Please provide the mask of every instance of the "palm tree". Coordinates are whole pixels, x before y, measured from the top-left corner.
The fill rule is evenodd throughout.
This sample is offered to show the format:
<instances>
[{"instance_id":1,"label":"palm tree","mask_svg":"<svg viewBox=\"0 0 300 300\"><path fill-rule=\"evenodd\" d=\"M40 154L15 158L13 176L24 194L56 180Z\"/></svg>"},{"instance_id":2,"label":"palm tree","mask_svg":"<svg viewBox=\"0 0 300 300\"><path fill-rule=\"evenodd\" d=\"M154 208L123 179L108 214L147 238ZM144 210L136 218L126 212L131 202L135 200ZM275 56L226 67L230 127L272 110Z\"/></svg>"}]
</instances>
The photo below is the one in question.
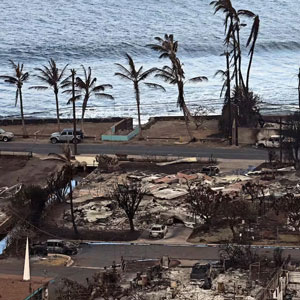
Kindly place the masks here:
<instances>
[{"instance_id":1,"label":"palm tree","mask_svg":"<svg viewBox=\"0 0 300 300\"><path fill-rule=\"evenodd\" d=\"M62 170L63 175L66 180L68 181L69 189L70 208L71 210L71 218L74 231L76 237L78 237L79 233L75 221L74 211L73 200L73 190L72 181L74 176L74 172L76 165L72 162L72 158L70 146L69 145L65 145L63 149L63 154L50 153L49 155L53 156L59 159L60 161L64 162L64 166Z\"/></svg>"},{"instance_id":2,"label":"palm tree","mask_svg":"<svg viewBox=\"0 0 300 300\"><path fill-rule=\"evenodd\" d=\"M16 86L17 90L16 89L15 107L17 104L19 98L20 100L20 107L22 123L23 135L24 138L28 137L28 134L25 126L25 122L23 108L23 104L22 89L23 85L29 78L29 73L23 71L23 64L17 63L19 64L15 64L13 60L9 60L14 70L14 75L12 76L4 75L0 76L0 78L4 79L4 82L11 84Z\"/></svg>"},{"instance_id":3,"label":"palm tree","mask_svg":"<svg viewBox=\"0 0 300 300\"><path fill-rule=\"evenodd\" d=\"M165 38L155 37L155 40L158 41L158 44L153 44L149 45L152 49L160 53L159 58L167 58L171 61L172 67L166 66L159 70L155 77L160 77L165 81L171 84L177 85L178 93L177 103L180 108L183 112L187 130L190 137L190 141L195 140L189 127L189 120L193 119L189 110L185 102L184 95L184 86L186 82L183 68L179 58L177 57L178 41L174 41L174 38L172 34L170 35L166 34L164 37ZM207 77L203 76L198 76L187 81L194 82L198 82L207 81Z\"/></svg>"},{"instance_id":4,"label":"palm tree","mask_svg":"<svg viewBox=\"0 0 300 300\"><path fill-rule=\"evenodd\" d=\"M64 89L63 93L67 93L72 95L72 97L67 101L68 106L71 102L72 103L73 113L73 137L74 151L74 155L77 155L77 141L78 143L77 136L77 131L76 126L77 122L76 115L76 106L75 102L81 98L80 91L75 89L75 85L76 85L75 81L76 71L75 69L70 69L71 75L66 78L62 83L62 89L71 87L71 89L65 90Z\"/></svg>"},{"instance_id":5,"label":"palm tree","mask_svg":"<svg viewBox=\"0 0 300 300\"><path fill-rule=\"evenodd\" d=\"M137 71L137 69L134 62L132 58L129 54L125 53L128 61L129 69L124 66L118 63L115 64L120 68L120 72L116 72L115 75L118 76L123 79L131 81L133 84L134 89L136 98L138 117L139 134L139 138L141 139L143 138L142 133L141 119L140 106L140 89L139 84L146 79L152 74L156 72L157 72L158 68L153 68L143 71L143 67L141 66ZM159 88L165 91L164 87L158 84L153 83L143 82L146 86L154 88Z\"/></svg>"},{"instance_id":6,"label":"palm tree","mask_svg":"<svg viewBox=\"0 0 300 300\"><path fill-rule=\"evenodd\" d=\"M82 115L81 118L81 129L83 130L84 117L88 102L88 101L92 95L95 95L96 97L103 98L114 100L113 96L103 92L108 88L113 88L113 86L109 84L96 85L97 78L95 77L93 78L91 73L91 69L89 66L87 70L86 69L82 64L82 68L84 73L84 78L82 79L79 77L76 78L76 85L79 89L81 93L83 93Z\"/></svg>"},{"instance_id":7,"label":"palm tree","mask_svg":"<svg viewBox=\"0 0 300 300\"><path fill-rule=\"evenodd\" d=\"M249 90L250 70L251 69L255 48L255 47L259 31L260 23L260 21L259 16L248 10L239 10L238 13L239 15L243 15L248 17L253 18L253 22L250 34L246 44L246 48L247 47L251 44L250 49L248 55L250 55L249 63L248 65L247 72L246 85L247 93Z\"/></svg>"},{"instance_id":8,"label":"palm tree","mask_svg":"<svg viewBox=\"0 0 300 300\"><path fill-rule=\"evenodd\" d=\"M29 89L45 90L49 88L52 88L55 95L56 106L57 122L59 132L60 130L60 121L59 106L59 102L58 97L59 89L61 86L60 82L61 82L64 75L64 73L68 65L66 65L63 69L59 70L57 66L55 61L51 58L48 62L49 66L43 66L43 68L36 68L34 69L40 73L40 74L35 76L38 78L44 83L47 85L33 86Z\"/></svg>"}]
</instances>

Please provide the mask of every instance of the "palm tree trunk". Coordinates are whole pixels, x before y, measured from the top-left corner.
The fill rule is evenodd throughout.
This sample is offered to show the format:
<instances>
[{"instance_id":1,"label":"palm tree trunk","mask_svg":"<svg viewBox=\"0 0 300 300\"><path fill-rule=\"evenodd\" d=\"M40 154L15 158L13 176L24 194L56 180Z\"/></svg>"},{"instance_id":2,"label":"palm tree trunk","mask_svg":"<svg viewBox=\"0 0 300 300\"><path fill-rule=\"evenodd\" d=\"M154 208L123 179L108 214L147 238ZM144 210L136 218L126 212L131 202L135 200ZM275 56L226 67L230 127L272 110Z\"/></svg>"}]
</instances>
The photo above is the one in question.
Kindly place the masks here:
<instances>
[{"instance_id":1,"label":"palm tree trunk","mask_svg":"<svg viewBox=\"0 0 300 300\"><path fill-rule=\"evenodd\" d=\"M56 107L57 121L58 131L62 130L60 128L60 121L59 108L58 93L59 92L55 90L54 94L55 92Z\"/></svg>"},{"instance_id":2,"label":"palm tree trunk","mask_svg":"<svg viewBox=\"0 0 300 300\"><path fill-rule=\"evenodd\" d=\"M236 32L237 38L238 57L238 67L239 79L239 83L240 85L244 85L243 82L244 82L242 74L242 57L240 43L239 25L240 24L237 24L237 28Z\"/></svg>"},{"instance_id":3,"label":"palm tree trunk","mask_svg":"<svg viewBox=\"0 0 300 300\"><path fill-rule=\"evenodd\" d=\"M22 90L21 88L18 88L19 91L20 103L21 118L22 122L23 138L28 138L28 135L25 124L25 120L24 116L23 107Z\"/></svg>"},{"instance_id":4,"label":"palm tree trunk","mask_svg":"<svg viewBox=\"0 0 300 300\"><path fill-rule=\"evenodd\" d=\"M75 97L75 72L72 72L72 95L73 115L73 135L74 155L77 155L77 138L76 121L76 114Z\"/></svg>"},{"instance_id":5,"label":"palm tree trunk","mask_svg":"<svg viewBox=\"0 0 300 300\"><path fill-rule=\"evenodd\" d=\"M228 129L229 144L232 145L232 117L231 100L231 87L230 70L230 63L229 52L227 52L226 55L227 74L227 100L228 104L229 120L229 127L228 125L229 131Z\"/></svg>"},{"instance_id":6,"label":"palm tree trunk","mask_svg":"<svg viewBox=\"0 0 300 300\"><path fill-rule=\"evenodd\" d=\"M190 142L191 142L195 140L195 137L193 135L189 125L189 111L185 103L184 103L182 108L184 116L184 118L186 126L187 131L190 138Z\"/></svg>"},{"instance_id":7,"label":"palm tree trunk","mask_svg":"<svg viewBox=\"0 0 300 300\"><path fill-rule=\"evenodd\" d=\"M139 134L139 139L143 139L142 128L141 122L140 105L140 94L139 87L137 82L135 82L134 85L135 92L136 96L137 108L138 114L138 118Z\"/></svg>"},{"instance_id":8,"label":"palm tree trunk","mask_svg":"<svg viewBox=\"0 0 300 300\"><path fill-rule=\"evenodd\" d=\"M84 118L87 105L89 97L88 97L86 93L84 100L83 99L82 109L81 124L81 129L84 133Z\"/></svg>"},{"instance_id":9,"label":"palm tree trunk","mask_svg":"<svg viewBox=\"0 0 300 300\"><path fill-rule=\"evenodd\" d=\"M252 63L254 52L252 51L250 56L247 72L246 85L247 93L249 90L249 83L250 75L250 71L252 64Z\"/></svg>"},{"instance_id":10,"label":"palm tree trunk","mask_svg":"<svg viewBox=\"0 0 300 300\"><path fill-rule=\"evenodd\" d=\"M71 217L73 227L75 236L78 237L79 234L76 223L75 222L74 210L73 203L73 195L72 180L70 180L69 183L70 195L69 193L70 201Z\"/></svg>"}]
</instances>

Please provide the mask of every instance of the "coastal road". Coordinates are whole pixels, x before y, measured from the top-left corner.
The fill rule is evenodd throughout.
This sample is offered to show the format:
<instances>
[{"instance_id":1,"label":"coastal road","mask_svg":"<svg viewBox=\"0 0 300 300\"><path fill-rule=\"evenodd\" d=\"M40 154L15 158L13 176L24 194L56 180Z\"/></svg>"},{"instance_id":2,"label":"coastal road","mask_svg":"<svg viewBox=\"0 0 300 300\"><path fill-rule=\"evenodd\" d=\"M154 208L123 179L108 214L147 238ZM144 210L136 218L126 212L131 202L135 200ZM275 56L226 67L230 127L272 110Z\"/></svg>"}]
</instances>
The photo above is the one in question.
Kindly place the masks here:
<instances>
[{"instance_id":1,"label":"coastal road","mask_svg":"<svg viewBox=\"0 0 300 300\"><path fill-rule=\"evenodd\" d=\"M268 156L266 151L264 150L247 147L238 148L232 147L213 148L204 146L199 147L194 145L179 145L165 146L159 145L113 144L78 144L78 152L81 154L113 154L144 155L172 156L189 157L210 157L212 154L214 158L227 159L238 159L261 160L266 160ZM0 143L0 151L29 152L33 152L38 154L61 153L63 146L62 144L23 143L10 142L8 143Z\"/></svg>"},{"instance_id":2,"label":"coastal road","mask_svg":"<svg viewBox=\"0 0 300 300\"><path fill-rule=\"evenodd\" d=\"M171 258L185 260L219 260L219 245L182 245L144 244L116 243L102 243L100 244L86 244L82 246L78 254L74 258L75 266L79 267L94 268L108 266L114 261L119 264L121 256L123 256L125 260L144 259L160 259L163 255L167 255ZM265 255L271 258L273 257L273 251L276 247L268 246L253 246L253 250L260 255ZM300 260L300 248L287 247L283 247L283 255L286 257L291 254L292 260Z\"/></svg>"}]
</instances>

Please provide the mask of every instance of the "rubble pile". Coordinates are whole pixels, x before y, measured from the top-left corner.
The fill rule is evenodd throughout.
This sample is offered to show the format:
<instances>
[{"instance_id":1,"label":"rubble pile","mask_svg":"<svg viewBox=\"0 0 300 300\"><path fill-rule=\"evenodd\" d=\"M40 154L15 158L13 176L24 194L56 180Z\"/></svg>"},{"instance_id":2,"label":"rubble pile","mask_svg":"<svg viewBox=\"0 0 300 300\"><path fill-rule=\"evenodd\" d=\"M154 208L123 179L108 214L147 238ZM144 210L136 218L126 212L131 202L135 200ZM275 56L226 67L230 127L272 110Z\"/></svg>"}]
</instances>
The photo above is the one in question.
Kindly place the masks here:
<instances>
[{"instance_id":1,"label":"rubble pile","mask_svg":"<svg viewBox=\"0 0 300 300\"><path fill-rule=\"evenodd\" d=\"M146 194L136 214L134 222L137 229L143 229L148 228L150 224L162 222L171 226L175 218L188 227L193 227L194 222L201 223L200 219L195 220L195 216L191 214L188 204L184 201L185 197L188 193L188 187L187 182L192 183L202 183L210 186L213 190L232 195L242 194L242 186L248 182L255 182L265 187L263 191L264 196L271 196L279 197L286 192L290 192L296 194L300 194L300 187L297 183L299 182L294 170L284 169L277 180L265 181L253 171L243 175L223 174L221 173L216 176L209 176L203 173L189 172L179 172L175 174L168 175L164 174L154 174L135 171L124 173L117 171L109 173L102 173L97 169L81 181L74 191L73 200L75 207L75 216L77 224L95 229L107 229L116 230L128 228L128 221L124 213L114 205L110 198L112 191L117 184L121 184L129 180L141 183L142 187ZM63 219L67 221L71 221L70 212L68 209L64 214ZM243 194L244 199L248 198Z\"/></svg>"},{"instance_id":2,"label":"rubble pile","mask_svg":"<svg viewBox=\"0 0 300 300\"><path fill-rule=\"evenodd\" d=\"M145 286L141 287L142 291L138 292L143 296L145 300L150 300L155 299L159 300L164 299L166 300L171 299L194 299L217 300L234 299L235 297L242 300L254 300L263 288L263 287L255 283L249 284L248 280L249 276L248 272L237 270L227 272L223 274L220 274L213 280L211 289L203 289L196 283L190 281L190 276L191 268L182 268L178 267L176 268L167 270L162 272L160 280L155 280L148 282Z\"/></svg>"}]
</instances>

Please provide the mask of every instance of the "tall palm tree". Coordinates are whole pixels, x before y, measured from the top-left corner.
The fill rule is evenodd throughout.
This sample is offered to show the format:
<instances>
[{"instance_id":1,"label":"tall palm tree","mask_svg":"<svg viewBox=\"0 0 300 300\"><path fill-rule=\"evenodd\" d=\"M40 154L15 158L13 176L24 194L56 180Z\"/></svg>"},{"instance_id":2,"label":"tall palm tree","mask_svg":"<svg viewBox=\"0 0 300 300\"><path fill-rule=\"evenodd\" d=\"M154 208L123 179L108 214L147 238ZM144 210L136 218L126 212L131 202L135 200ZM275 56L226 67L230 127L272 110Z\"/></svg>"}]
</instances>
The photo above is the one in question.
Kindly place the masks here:
<instances>
[{"instance_id":1,"label":"tall palm tree","mask_svg":"<svg viewBox=\"0 0 300 300\"><path fill-rule=\"evenodd\" d=\"M260 20L259 16L248 10L239 10L238 13L239 15L243 15L248 17L253 18L253 22L250 34L246 44L246 48L247 47L251 44L248 55L250 55L250 57L247 70L246 85L247 93L249 90L250 71L252 64L253 58L255 50L256 43L259 31L260 25Z\"/></svg>"},{"instance_id":2,"label":"tall palm tree","mask_svg":"<svg viewBox=\"0 0 300 300\"><path fill-rule=\"evenodd\" d=\"M183 112L187 130L190 137L190 141L195 140L189 127L189 120L193 119L189 110L185 102L184 93L184 86L186 82L184 73L183 66L180 60L177 56L178 45L178 41L173 40L175 36L166 34L164 37L165 38L155 37L155 39L158 43L149 45L152 49L160 53L159 58L168 58L171 62L172 67L166 66L159 70L155 76L158 77L171 84L177 85L178 94L177 103L179 107ZM206 81L208 77L202 76L198 76L187 81L194 82L199 82Z\"/></svg>"},{"instance_id":3,"label":"tall palm tree","mask_svg":"<svg viewBox=\"0 0 300 300\"><path fill-rule=\"evenodd\" d=\"M86 69L82 64L83 74L84 72L84 78L82 79L79 77L76 78L76 85L77 87L83 95L82 113L81 118L81 129L83 130L84 117L88 102L88 101L93 94L97 97L101 98L105 98L113 100L114 99L112 95L103 92L108 88L113 88L113 86L109 84L96 85L97 79L95 76L93 79L91 69L89 66L87 70Z\"/></svg>"},{"instance_id":4,"label":"tall palm tree","mask_svg":"<svg viewBox=\"0 0 300 300\"><path fill-rule=\"evenodd\" d=\"M59 90L61 86L61 82L63 78L66 69L68 65L67 65L62 69L60 70L57 66L55 61L51 58L48 62L49 66L43 66L43 68L36 68L34 69L40 73L40 74L35 76L38 78L44 83L47 85L32 86L30 89L45 90L49 88L52 88L55 95L56 106L57 122L59 132L60 130L60 124L59 103L58 96Z\"/></svg>"},{"instance_id":5,"label":"tall palm tree","mask_svg":"<svg viewBox=\"0 0 300 300\"><path fill-rule=\"evenodd\" d=\"M49 155L53 156L57 158L61 161L64 162L64 166L62 170L63 175L66 180L68 181L69 189L70 208L71 212L71 218L74 231L76 238L79 234L75 220L74 212L73 199L73 190L72 181L74 177L76 165L72 162L72 158L70 146L66 145L63 149L63 154L50 153Z\"/></svg>"},{"instance_id":6,"label":"tall palm tree","mask_svg":"<svg viewBox=\"0 0 300 300\"><path fill-rule=\"evenodd\" d=\"M153 68L143 71L143 67L141 65L141 67L137 69L134 62L132 58L129 54L125 53L128 61L129 68L128 68L118 63L115 64L119 67L120 71L115 73L115 76L118 76L123 79L131 81L133 84L134 89L136 98L138 117L139 134L139 138L141 139L143 138L142 133L141 119L140 106L140 89L139 84L146 79L152 74L156 72L157 72L158 68ZM158 84L153 83L143 82L146 86L153 88L159 88L165 91L164 87Z\"/></svg>"},{"instance_id":7,"label":"tall palm tree","mask_svg":"<svg viewBox=\"0 0 300 300\"><path fill-rule=\"evenodd\" d=\"M72 103L73 115L73 137L74 151L74 155L77 155L77 131L76 127L77 123L76 112L76 106L75 102L81 98L80 90L76 89L76 82L75 80L76 72L75 68L70 70L71 74L62 82L62 87L63 89L72 87L70 88L72 89L67 89L63 91L63 93L67 93L72 95L70 99L67 101L68 106L71 102Z\"/></svg>"},{"instance_id":8,"label":"tall palm tree","mask_svg":"<svg viewBox=\"0 0 300 300\"><path fill-rule=\"evenodd\" d=\"M25 122L23 107L23 102L22 89L23 85L29 78L29 73L23 71L23 64L17 63L19 64L15 64L13 60L9 60L10 63L14 71L14 75L12 76L4 75L0 76L0 78L4 79L4 82L11 84L16 86L16 90L15 107L17 104L19 98L20 100L20 104L21 118L22 122L23 136L24 138L28 137L28 134L26 129Z\"/></svg>"}]
</instances>

